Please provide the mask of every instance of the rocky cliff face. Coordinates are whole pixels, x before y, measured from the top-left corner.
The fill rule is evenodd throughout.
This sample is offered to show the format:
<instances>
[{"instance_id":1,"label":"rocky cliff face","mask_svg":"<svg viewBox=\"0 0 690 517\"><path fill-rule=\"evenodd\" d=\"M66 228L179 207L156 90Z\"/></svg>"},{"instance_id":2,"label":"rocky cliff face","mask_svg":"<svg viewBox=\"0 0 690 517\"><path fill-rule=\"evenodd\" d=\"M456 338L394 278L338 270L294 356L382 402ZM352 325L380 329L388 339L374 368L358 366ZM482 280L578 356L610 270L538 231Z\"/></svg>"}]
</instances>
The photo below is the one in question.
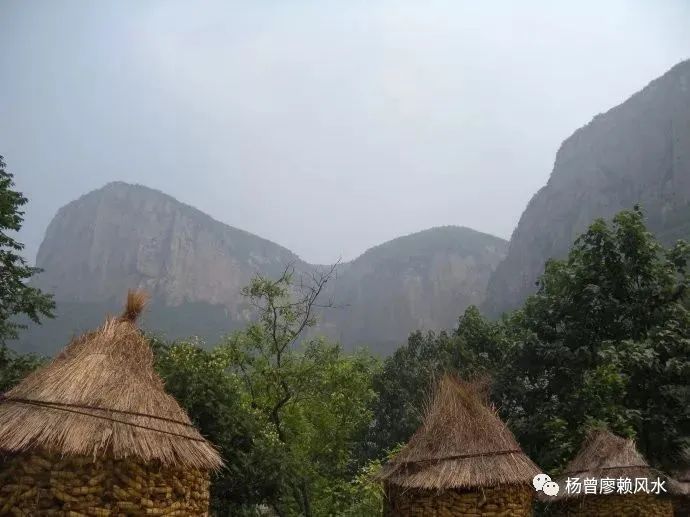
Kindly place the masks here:
<instances>
[{"instance_id":1,"label":"rocky cliff face","mask_svg":"<svg viewBox=\"0 0 690 517\"><path fill-rule=\"evenodd\" d=\"M145 324L169 337L185 337L196 334L214 342L223 333L245 325L252 315L239 290L257 273L277 277L290 262L303 272L317 268L304 262L286 248L246 232L221 223L163 193L144 187L114 182L63 207L51 222L37 257L37 265L45 271L34 280L38 286L56 295L58 318L39 327L32 327L19 344L23 349L52 352L72 334L99 323L103 310L116 311L127 288L141 287L151 293L154 301ZM465 228L443 227L397 239L370 250L352 262L341 266L327 293L338 307L323 313L319 331L341 340L345 345L366 344L385 352L404 341L410 331L418 328L437 329L450 327L469 304L481 304L491 271L504 256L506 241Z\"/></svg>"},{"instance_id":2,"label":"rocky cliff face","mask_svg":"<svg viewBox=\"0 0 690 517\"><path fill-rule=\"evenodd\" d=\"M73 302L96 302L121 299L124 286L138 286L148 290L159 303L175 306L188 302L203 302L222 305L237 312L239 290L256 273L276 274L291 262L299 263L298 257L283 247L244 231L220 223L203 213L155 190L123 183L113 183L92 192L61 208L50 224L37 256L37 265L45 271L36 279L39 285L54 293L57 300Z\"/></svg>"},{"instance_id":3,"label":"rocky cliff face","mask_svg":"<svg viewBox=\"0 0 690 517\"><path fill-rule=\"evenodd\" d=\"M609 218L622 209L631 209L637 202L645 210L650 228L664 242L690 237L690 60L679 64L626 101L604 114L597 115L588 125L578 130L562 144L557 154L553 171L547 184L532 198L511 238L506 258L497 268L490 281L484 306L485 311L493 315L518 307L535 288L535 283L548 258L565 256L573 240L597 217Z\"/></svg>"},{"instance_id":4,"label":"rocky cliff face","mask_svg":"<svg viewBox=\"0 0 690 517\"><path fill-rule=\"evenodd\" d=\"M324 325L340 342L371 344L380 351L391 352L404 341L411 331L448 329L455 325L460 314L470 305L482 303L491 272L505 255L507 241L466 228L449 226L435 228L396 239L369 250L348 265L336 282L333 297L342 307L325 314Z\"/></svg>"}]
</instances>

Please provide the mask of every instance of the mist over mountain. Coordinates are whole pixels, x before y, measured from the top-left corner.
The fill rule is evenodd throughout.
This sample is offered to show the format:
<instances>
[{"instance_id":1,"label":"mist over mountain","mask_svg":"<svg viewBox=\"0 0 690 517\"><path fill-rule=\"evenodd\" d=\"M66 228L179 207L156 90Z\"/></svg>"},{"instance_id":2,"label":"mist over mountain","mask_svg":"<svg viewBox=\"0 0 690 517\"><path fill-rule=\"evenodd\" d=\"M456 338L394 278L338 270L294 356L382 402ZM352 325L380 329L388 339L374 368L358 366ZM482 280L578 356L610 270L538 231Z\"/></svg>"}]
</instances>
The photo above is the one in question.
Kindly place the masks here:
<instances>
[{"instance_id":1,"label":"mist over mountain","mask_svg":"<svg viewBox=\"0 0 690 517\"><path fill-rule=\"evenodd\" d=\"M639 203L646 212L650 229L665 243L690 236L690 61L683 61L617 107L597 116L563 142L556 156L554 168L547 184L532 197L508 243L501 239L463 227L439 227L401 237L371 248L353 261L338 265L337 275L323 294L336 306L321 312L317 331L340 341L347 347L363 345L386 354L402 343L410 332L419 329L437 330L452 327L467 305L478 304L491 316L518 307L532 291L546 260L564 256L573 241L596 217L610 217ZM222 223L162 192L138 185L116 182L87 194L61 208L49 226L37 257L37 265L45 271L35 278L36 285L56 295L58 318L30 328L18 344L19 349L52 352L63 344L70 334L95 325L103 311L116 311L126 289L139 286L152 293L153 301L145 321L148 327L172 338L198 335L211 344L224 334L247 324L253 313L239 292L256 273L277 278L289 263L299 272L310 273L319 268L274 242Z\"/></svg>"},{"instance_id":2,"label":"mist over mountain","mask_svg":"<svg viewBox=\"0 0 690 517\"><path fill-rule=\"evenodd\" d=\"M140 287L152 294L153 302L145 320L147 327L173 338L197 335L212 343L223 334L245 325L253 312L239 292L256 273L278 278L288 264L306 274L320 267L308 264L284 247L245 231L220 223L200 211L158 191L138 185L115 182L83 196L60 209L49 226L37 257L37 266L45 270L33 280L36 285L56 295L57 319L33 327L21 338L18 348L50 353L64 344L71 334L97 324L104 310L115 312L127 288ZM335 306L321 313L318 331L340 340L345 346L368 345L375 351L388 352L401 343L415 329L442 329L452 326L465 307L482 302L491 271L504 256L506 241L467 228L446 226L401 237L371 249L353 261L337 266L337 276L323 293Z\"/></svg>"},{"instance_id":3,"label":"mist over mountain","mask_svg":"<svg viewBox=\"0 0 690 517\"><path fill-rule=\"evenodd\" d=\"M563 257L574 239L597 217L609 218L619 211L640 203L646 214L649 227L665 244L690 236L690 61L683 61L618 106L595 118L564 141L557 153L554 168L547 184L533 196L512 235L507 255L492 275L483 308L493 316L518 307L535 288L535 283L547 259Z\"/></svg>"}]
</instances>

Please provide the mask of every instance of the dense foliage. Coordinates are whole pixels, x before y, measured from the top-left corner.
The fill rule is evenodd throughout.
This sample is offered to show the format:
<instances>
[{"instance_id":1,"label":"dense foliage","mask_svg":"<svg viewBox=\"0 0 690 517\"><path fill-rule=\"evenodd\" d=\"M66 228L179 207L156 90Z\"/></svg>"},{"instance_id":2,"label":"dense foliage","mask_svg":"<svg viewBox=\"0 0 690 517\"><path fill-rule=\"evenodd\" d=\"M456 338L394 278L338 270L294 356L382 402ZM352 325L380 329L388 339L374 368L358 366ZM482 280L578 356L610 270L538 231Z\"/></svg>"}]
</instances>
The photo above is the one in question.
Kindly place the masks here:
<instances>
[{"instance_id":1,"label":"dense foliage","mask_svg":"<svg viewBox=\"0 0 690 517\"><path fill-rule=\"evenodd\" d=\"M6 165L0 155L0 393L3 393L41 363L40 359L32 355L20 355L7 347L7 341L17 338L18 331L26 326L18 322L17 317L27 317L38 323L42 317L51 317L54 306L52 297L31 286L27 285L27 281L40 270L28 265L24 257L19 254L25 246L12 236L21 229L24 213L21 209L28 201L21 193L14 190L13 175L5 169Z\"/></svg>"},{"instance_id":2,"label":"dense foliage","mask_svg":"<svg viewBox=\"0 0 690 517\"><path fill-rule=\"evenodd\" d=\"M515 427L546 467L561 465L579 444L585 428L603 424L619 434L636 437L639 446L649 459L660 465L671 465L690 437L690 314L686 308L688 279L687 265L690 249L683 241L665 251L646 230L640 209L618 214L610 225L599 219L575 243L566 261L549 261L539 284L539 289L513 317L526 334L511 369L522 381L517 391L508 395L522 406L522 412L514 415Z\"/></svg>"},{"instance_id":3,"label":"dense foliage","mask_svg":"<svg viewBox=\"0 0 690 517\"><path fill-rule=\"evenodd\" d=\"M24 213L21 209L27 202L27 198L13 189L14 184L13 175L5 170L6 164L0 155L0 345L5 346L7 340L17 338L17 331L25 327L16 321L16 317L22 315L38 323L41 317L51 317L54 306L51 296L43 293L36 288L27 285L27 281L40 270L28 265L24 257L19 254L25 247L11 235L21 229Z\"/></svg>"},{"instance_id":4,"label":"dense foliage","mask_svg":"<svg viewBox=\"0 0 690 517\"><path fill-rule=\"evenodd\" d=\"M372 418L370 406L375 396L371 380L378 367L378 362L366 353L344 355L338 345L317 338L298 341L305 330L314 324L312 309L327 277L314 278L312 282L293 282L293 274L287 271L278 281L257 276L243 292L258 311L259 319L244 330L233 334L210 352L193 343L177 343L170 346L158 344L159 366L169 389L187 409L204 434L219 446L228 466L215 480L213 494L218 515L254 514L262 504L268 506L278 515L357 515L357 507L381 505L380 495L364 474L377 464L366 465L360 473L352 458L357 438Z\"/></svg>"},{"instance_id":5,"label":"dense foliage","mask_svg":"<svg viewBox=\"0 0 690 517\"><path fill-rule=\"evenodd\" d=\"M688 245L680 240L672 249L663 249L646 229L640 209L618 213L611 225L598 219L575 242L566 260L548 261L537 292L520 309L496 322L485 321L474 307L467 310L454 333L423 336L416 334L384 364L383 370L374 380L380 395L376 403L376 419L370 428L368 457L381 455L390 441L405 441L420 422L420 410L432 379L443 371L454 371L466 376L487 373L493 377L493 399L529 455L545 469L556 470L564 465L581 442L584 432L592 426L606 426L620 435L633 436L650 461L661 467L671 467L690 443L690 315L688 311Z\"/></svg>"},{"instance_id":6,"label":"dense foliage","mask_svg":"<svg viewBox=\"0 0 690 517\"><path fill-rule=\"evenodd\" d=\"M654 465L670 470L690 444L690 313L688 309L688 266L690 247L682 241L664 250L646 229L640 209L618 213L611 223L598 219L574 243L567 259L548 261L535 293L521 308L497 321L486 320L474 306L462 313L455 329L438 333L416 333L382 364L363 351L345 355L338 345L316 336L314 311L333 270L307 278L296 276L289 267L278 280L256 276L243 292L258 317L210 349L195 339L170 343L151 337L159 369L170 391L187 410L197 427L220 449L227 466L213 478L212 502L215 515L375 515L381 511L383 493L372 477L386 457L408 439L418 426L435 380L448 371L466 378L491 379L492 399L527 453L544 469L556 473L573 454L588 428L603 425L622 435L635 437L641 450ZM7 317L22 311L31 317L50 313L51 301L35 290L24 291L24 279L36 272L8 250L3 256L13 277L3 288L1 338L6 339L18 330ZM17 355L3 346L0 350L0 391L7 388L40 363L35 357ZM22 217L8 215L26 200L9 190L12 178L2 170L5 191L0 226L15 230ZM2 234L4 244L15 251L22 247Z\"/></svg>"}]
</instances>

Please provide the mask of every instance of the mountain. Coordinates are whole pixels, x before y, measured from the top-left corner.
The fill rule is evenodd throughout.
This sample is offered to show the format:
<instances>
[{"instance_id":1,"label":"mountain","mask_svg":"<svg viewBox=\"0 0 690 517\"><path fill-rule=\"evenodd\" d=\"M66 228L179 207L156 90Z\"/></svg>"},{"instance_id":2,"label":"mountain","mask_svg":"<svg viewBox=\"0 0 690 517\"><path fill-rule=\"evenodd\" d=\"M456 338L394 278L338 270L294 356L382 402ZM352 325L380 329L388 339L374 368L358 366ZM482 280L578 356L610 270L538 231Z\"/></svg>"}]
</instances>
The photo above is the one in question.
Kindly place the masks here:
<instances>
[{"instance_id":1,"label":"mountain","mask_svg":"<svg viewBox=\"0 0 690 517\"><path fill-rule=\"evenodd\" d=\"M300 263L297 256L285 248L247 232L221 223L200 211L160 192L145 187L116 182L85 195L60 209L49 225L37 255L37 266L45 270L38 278L38 284L54 294L57 300L88 303L122 299L123 286L138 286L147 290L155 300L165 305L176 306L184 302L203 302L222 305L235 313L241 311L237 294L257 270L270 275L279 275L288 263Z\"/></svg>"},{"instance_id":2,"label":"mountain","mask_svg":"<svg viewBox=\"0 0 690 517\"><path fill-rule=\"evenodd\" d=\"M391 352L415 329L437 330L450 328L455 325L461 312L470 305L478 305L483 301L488 280L493 270L504 255L507 243L502 239L462 227L445 226L431 229L396 239L370 249L349 264L335 283L334 301L344 307L327 313L323 327L326 332L346 344L373 343L379 351Z\"/></svg>"},{"instance_id":3,"label":"mountain","mask_svg":"<svg viewBox=\"0 0 690 517\"><path fill-rule=\"evenodd\" d=\"M542 272L546 259L565 257L573 240L597 217L609 218L619 211L640 204L646 214L649 227L665 244L690 236L690 60L681 63L618 106L596 117L565 140L558 151L552 173L546 185L533 196L512 235L506 257L496 269L490 280L483 308L488 314L496 316L507 310L517 308L535 288L535 282Z\"/></svg>"},{"instance_id":4,"label":"mountain","mask_svg":"<svg viewBox=\"0 0 690 517\"><path fill-rule=\"evenodd\" d=\"M306 263L289 250L263 238L219 222L200 211L158 191L146 187L117 182L87 194L61 208L48 227L37 256L37 266L45 270L34 279L34 284L56 295L57 318L29 328L15 348L51 354L73 334L99 323L104 312L116 312L127 288L140 287L151 293L153 302L144 320L144 326L173 338L197 335L212 343L226 332L242 327L252 318L252 311L239 292L257 272L277 278L289 263L299 272L312 272L320 267ZM371 249L353 261L339 266L337 276L324 295L332 299L336 307L322 312L318 331L339 339L345 346L366 345L385 354L404 341L411 330L449 328L468 305L482 303L490 273L505 255L506 241L462 227L440 227L402 237Z\"/></svg>"}]
</instances>

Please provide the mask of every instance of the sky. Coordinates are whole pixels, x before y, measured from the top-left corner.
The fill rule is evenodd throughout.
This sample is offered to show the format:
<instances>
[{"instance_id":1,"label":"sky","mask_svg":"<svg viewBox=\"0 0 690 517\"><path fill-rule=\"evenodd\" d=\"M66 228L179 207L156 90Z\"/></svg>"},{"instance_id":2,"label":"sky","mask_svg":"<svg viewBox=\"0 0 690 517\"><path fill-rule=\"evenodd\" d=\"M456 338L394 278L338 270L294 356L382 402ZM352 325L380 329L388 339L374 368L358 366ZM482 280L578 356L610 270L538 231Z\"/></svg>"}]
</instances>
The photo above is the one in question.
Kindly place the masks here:
<instances>
[{"instance_id":1,"label":"sky","mask_svg":"<svg viewBox=\"0 0 690 517\"><path fill-rule=\"evenodd\" d=\"M396 237L439 225L463 225L508 239L531 196L547 182L559 144L594 116L620 103L681 60L690 58L690 1L582 0L577 2L472 0L367 0L128 1L0 0L0 152L29 202L22 231L27 257L33 260L48 224L60 206L115 179L142 184L165 192L223 222L277 242L314 264L353 259L370 247Z\"/></svg>"}]
</instances>

